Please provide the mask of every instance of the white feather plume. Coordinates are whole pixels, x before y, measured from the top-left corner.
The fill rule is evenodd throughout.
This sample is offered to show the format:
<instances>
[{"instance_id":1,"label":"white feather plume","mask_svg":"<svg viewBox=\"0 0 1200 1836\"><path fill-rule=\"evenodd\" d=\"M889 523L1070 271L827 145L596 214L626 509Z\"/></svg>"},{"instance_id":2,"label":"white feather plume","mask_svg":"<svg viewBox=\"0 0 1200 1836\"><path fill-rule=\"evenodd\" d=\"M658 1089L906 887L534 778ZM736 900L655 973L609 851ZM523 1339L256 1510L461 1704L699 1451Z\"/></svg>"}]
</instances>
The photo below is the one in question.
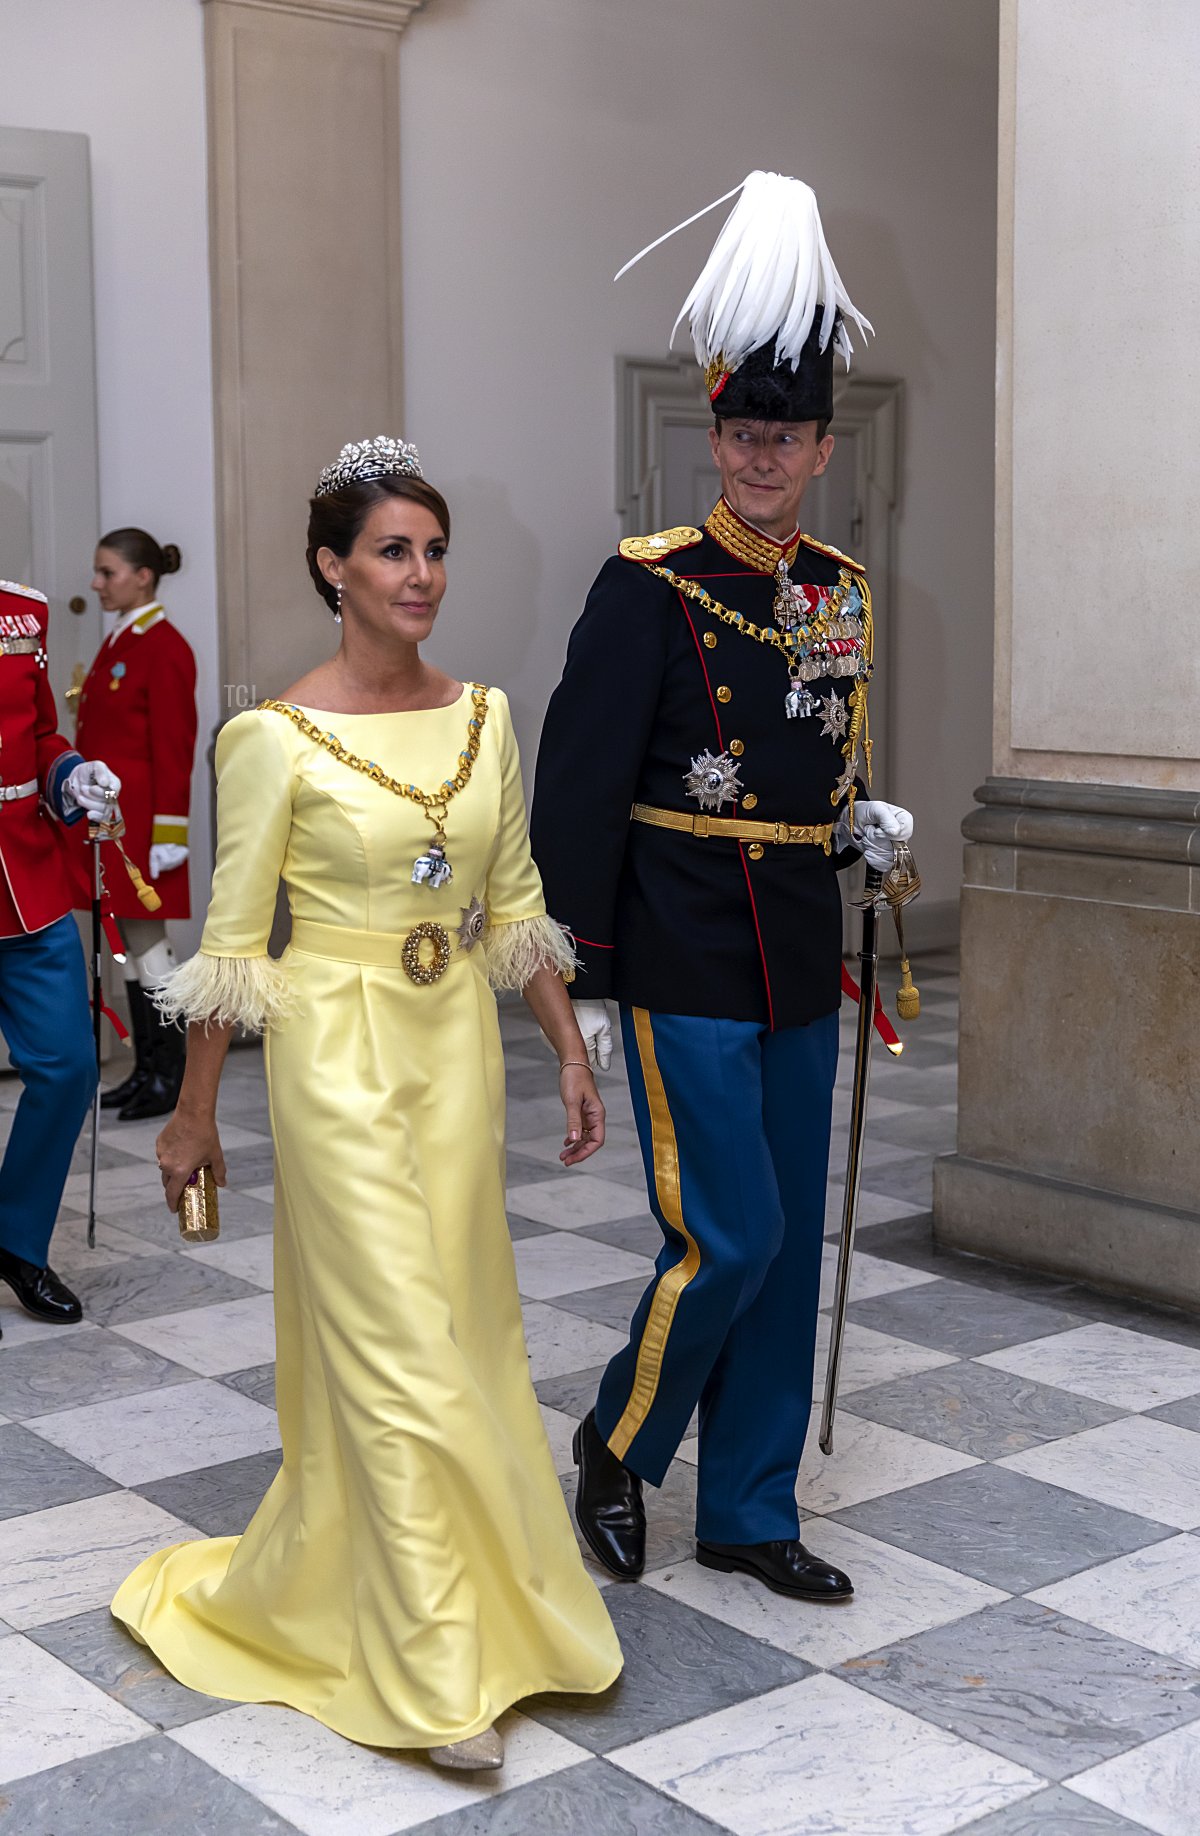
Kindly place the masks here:
<instances>
[{"instance_id":1,"label":"white feather plume","mask_svg":"<svg viewBox=\"0 0 1200 1836\"><path fill-rule=\"evenodd\" d=\"M823 352L832 337L848 368L853 348L847 324L852 319L865 338L874 328L852 303L826 244L815 194L805 182L776 173L755 170L736 188L649 245L621 269L617 279L661 243L732 197L738 196L674 325L671 342L686 317L698 362L705 367L717 359L731 372L753 351L776 336L775 362L796 367L820 305L822 312L819 342ZM834 333L834 319L838 309L844 317Z\"/></svg>"}]
</instances>

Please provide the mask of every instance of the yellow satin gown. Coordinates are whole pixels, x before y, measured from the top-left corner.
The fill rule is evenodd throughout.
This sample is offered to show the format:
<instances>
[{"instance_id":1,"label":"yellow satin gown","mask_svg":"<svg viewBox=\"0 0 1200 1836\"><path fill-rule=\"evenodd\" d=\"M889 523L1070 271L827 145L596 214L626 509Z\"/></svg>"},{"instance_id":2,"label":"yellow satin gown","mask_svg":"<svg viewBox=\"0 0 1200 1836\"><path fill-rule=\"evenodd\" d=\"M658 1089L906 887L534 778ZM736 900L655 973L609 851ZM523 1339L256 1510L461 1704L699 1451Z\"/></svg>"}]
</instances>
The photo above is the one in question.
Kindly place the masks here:
<instances>
[{"instance_id":1,"label":"yellow satin gown","mask_svg":"<svg viewBox=\"0 0 1200 1836\"><path fill-rule=\"evenodd\" d=\"M411 882L413 863L432 839L426 814L338 759L279 712L256 709L229 722L217 742L219 852L200 954L176 970L169 992L175 1013L262 1025L275 1152L275 1305L282 1467L243 1536L180 1543L145 1560L118 1590L111 1610L187 1686L222 1698L290 1704L359 1743L415 1749L471 1736L519 1699L540 1691L602 1692L620 1672L621 1654L604 1605L578 1554L531 1383L503 1196L504 1071L493 987L520 985L540 962L567 963L565 937L546 917L540 881L529 852L518 755L504 695L490 689L473 776L451 803L445 832L454 881L438 890ZM430 792L455 774L476 713L470 685L450 708L377 715L304 714L353 752ZM422 986L401 963L404 940L423 921L441 925L453 946L443 975ZM294 937L279 963L265 955L280 873L288 886ZM484 938L465 949L458 928L474 898L487 911ZM428 939L417 948L417 967L434 955Z\"/></svg>"}]
</instances>

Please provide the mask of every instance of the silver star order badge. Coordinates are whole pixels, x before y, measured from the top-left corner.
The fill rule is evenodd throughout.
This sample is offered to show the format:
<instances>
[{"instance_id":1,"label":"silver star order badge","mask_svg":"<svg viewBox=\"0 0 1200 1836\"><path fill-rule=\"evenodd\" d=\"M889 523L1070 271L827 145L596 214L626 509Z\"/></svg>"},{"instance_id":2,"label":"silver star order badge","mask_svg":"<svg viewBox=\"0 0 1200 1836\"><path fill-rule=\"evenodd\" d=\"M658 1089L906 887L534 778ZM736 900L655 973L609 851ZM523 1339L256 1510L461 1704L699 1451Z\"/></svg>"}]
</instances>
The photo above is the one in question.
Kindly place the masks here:
<instances>
[{"instance_id":1,"label":"silver star order badge","mask_svg":"<svg viewBox=\"0 0 1200 1836\"><path fill-rule=\"evenodd\" d=\"M477 897L473 897L468 907L461 908L461 921L456 933L461 949L468 954L480 940L486 925L486 910Z\"/></svg>"},{"instance_id":2,"label":"silver star order badge","mask_svg":"<svg viewBox=\"0 0 1200 1836\"><path fill-rule=\"evenodd\" d=\"M849 718L849 712L846 702L835 690L820 703L820 711L823 721L822 736L830 736L839 739L845 735Z\"/></svg>"},{"instance_id":3,"label":"silver star order badge","mask_svg":"<svg viewBox=\"0 0 1200 1836\"><path fill-rule=\"evenodd\" d=\"M719 810L727 802L737 802L742 792L737 763L727 751L715 756L707 749L692 758L690 772L684 775L685 788L688 795L697 799L702 810Z\"/></svg>"}]
</instances>

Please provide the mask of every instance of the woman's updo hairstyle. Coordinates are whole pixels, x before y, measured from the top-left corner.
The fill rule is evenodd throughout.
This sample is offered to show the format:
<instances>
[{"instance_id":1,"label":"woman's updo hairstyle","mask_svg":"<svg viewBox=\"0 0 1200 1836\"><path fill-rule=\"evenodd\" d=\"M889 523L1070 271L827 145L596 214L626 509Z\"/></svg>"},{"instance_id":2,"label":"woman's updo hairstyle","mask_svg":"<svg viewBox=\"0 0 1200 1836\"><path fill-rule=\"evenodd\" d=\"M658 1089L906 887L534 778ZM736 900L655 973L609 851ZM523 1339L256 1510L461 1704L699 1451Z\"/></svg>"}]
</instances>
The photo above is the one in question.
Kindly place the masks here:
<instances>
[{"instance_id":1,"label":"woman's updo hairstyle","mask_svg":"<svg viewBox=\"0 0 1200 1836\"><path fill-rule=\"evenodd\" d=\"M332 612L337 610L337 592L322 575L316 559L319 550L325 546L342 559L349 555L371 510L387 498L399 498L415 502L430 512L438 523L447 542L450 538L450 517L447 504L439 491L423 479L396 475L356 481L312 498L310 502L306 556L307 566L315 588Z\"/></svg>"},{"instance_id":2,"label":"woman's updo hairstyle","mask_svg":"<svg viewBox=\"0 0 1200 1836\"><path fill-rule=\"evenodd\" d=\"M134 569L147 569L153 574L155 587L161 577L177 572L181 565L180 549L174 544L160 545L151 535L138 527L127 527L110 532L101 537L97 546L117 553Z\"/></svg>"}]
</instances>

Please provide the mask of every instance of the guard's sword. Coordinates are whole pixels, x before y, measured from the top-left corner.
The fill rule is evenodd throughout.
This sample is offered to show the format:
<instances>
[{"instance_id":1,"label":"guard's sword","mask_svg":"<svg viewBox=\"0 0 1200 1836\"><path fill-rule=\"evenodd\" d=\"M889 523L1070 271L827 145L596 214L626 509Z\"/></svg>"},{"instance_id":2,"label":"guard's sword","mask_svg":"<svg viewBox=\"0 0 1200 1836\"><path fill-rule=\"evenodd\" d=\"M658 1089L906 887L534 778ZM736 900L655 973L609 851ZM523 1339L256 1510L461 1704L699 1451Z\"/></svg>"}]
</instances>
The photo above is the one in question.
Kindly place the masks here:
<instances>
[{"instance_id":1,"label":"guard's sword","mask_svg":"<svg viewBox=\"0 0 1200 1836\"><path fill-rule=\"evenodd\" d=\"M89 821L88 840L92 848L92 930L91 934L92 960L92 1018L97 1077L92 1109L89 1194L87 1229L87 1246L95 1248L95 1214L101 1098L101 1072L103 1003L102 996L102 898L105 891L101 858L101 843L120 831L121 817L113 793L105 791L105 795L113 807L102 819Z\"/></svg>"},{"instance_id":2,"label":"guard's sword","mask_svg":"<svg viewBox=\"0 0 1200 1836\"><path fill-rule=\"evenodd\" d=\"M893 866L885 879L880 870L867 867L862 911L861 976L846 1177L825 1390L819 1437L820 1448L827 1456L833 1452L833 1430L843 1349L861 1179L863 1147L878 980L878 916L890 906L901 938L902 984L899 1011L902 1019L915 1018L919 1010L918 992L912 985L901 929L900 908L920 892L920 879L908 844L897 843Z\"/></svg>"}]
</instances>

